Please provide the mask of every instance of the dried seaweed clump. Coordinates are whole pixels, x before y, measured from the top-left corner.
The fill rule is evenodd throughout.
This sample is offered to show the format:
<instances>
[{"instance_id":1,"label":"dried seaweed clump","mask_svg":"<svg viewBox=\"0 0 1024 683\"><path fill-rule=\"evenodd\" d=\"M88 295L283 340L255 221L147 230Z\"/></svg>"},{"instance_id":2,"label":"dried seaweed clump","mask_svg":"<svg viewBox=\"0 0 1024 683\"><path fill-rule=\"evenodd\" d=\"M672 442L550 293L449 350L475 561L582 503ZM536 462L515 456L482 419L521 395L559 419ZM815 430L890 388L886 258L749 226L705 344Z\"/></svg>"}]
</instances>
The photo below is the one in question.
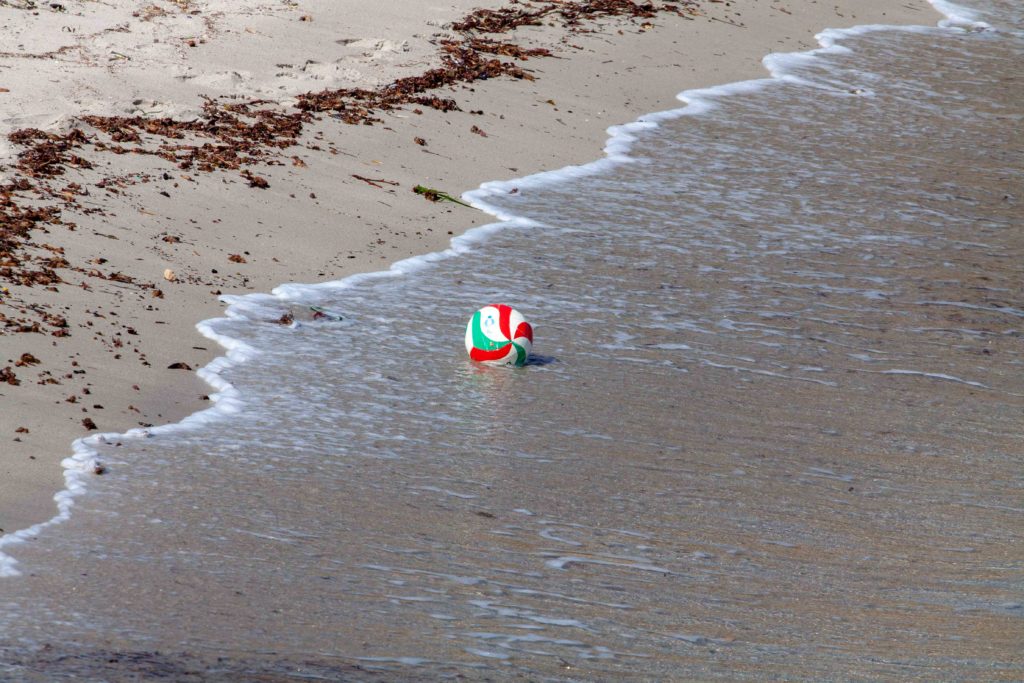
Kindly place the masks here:
<instances>
[{"instance_id":1,"label":"dried seaweed clump","mask_svg":"<svg viewBox=\"0 0 1024 683\"><path fill-rule=\"evenodd\" d=\"M637 3L630 0L592 0L579 2L552 2L537 8L525 6L515 0L511 6L495 10L478 9L451 25L452 29L461 33L506 33L523 26L535 26L558 17L565 28L579 27L583 20L601 17L623 16L631 18L652 18L660 12L668 12L683 15L695 14L696 3L686 0L680 3Z\"/></svg>"},{"instance_id":2,"label":"dried seaweed clump","mask_svg":"<svg viewBox=\"0 0 1024 683\"><path fill-rule=\"evenodd\" d=\"M391 110L404 105L417 104L444 111L458 110L458 105L451 99L426 94L431 91L456 84L503 76L532 80L532 76L516 64L485 56L486 52L499 53L502 45L491 41L475 41L483 50L476 49L471 42L444 41L442 45L441 66L416 76L399 79L377 90L357 89L326 90L316 93L307 93L299 96L297 106L304 111L335 112L344 122L369 124L380 120L374 116L374 112ZM515 53L514 46L507 46L505 54ZM536 50L532 54L539 55L548 51Z\"/></svg>"},{"instance_id":3,"label":"dried seaweed clump","mask_svg":"<svg viewBox=\"0 0 1024 683\"><path fill-rule=\"evenodd\" d=\"M301 113L286 113L270 108L255 108L264 101L233 104L223 104L207 99L204 103L202 116L190 121L180 121L169 118L150 119L145 117L91 116L82 117L84 122L108 135L112 143L132 142L138 145L130 148L117 144L98 143L96 147L117 153L151 154L175 163L180 168L208 172L218 169L234 169L264 161L272 151L295 145L308 115ZM148 136L155 147L145 145L144 136Z\"/></svg>"},{"instance_id":4,"label":"dried seaweed clump","mask_svg":"<svg viewBox=\"0 0 1024 683\"><path fill-rule=\"evenodd\" d=\"M29 147L18 155L17 169L26 176L37 178L42 177L52 177L63 174L65 166L76 166L82 168L92 168L91 162L72 152L88 142L81 130L75 129L66 134L49 133L36 129L17 130L9 135L10 141L18 145Z\"/></svg>"},{"instance_id":5,"label":"dried seaweed clump","mask_svg":"<svg viewBox=\"0 0 1024 683\"><path fill-rule=\"evenodd\" d=\"M380 120L374 113L394 109L403 105L418 104L445 111L458 110L458 105L451 99L427 94L431 91L463 83L504 76L533 81L533 75L517 64L484 55L507 56L521 61L534 57L550 57L552 52L543 48L524 48L512 43L480 37L480 33L500 34L512 31L522 26L538 25L555 17L560 19L564 27L575 31L585 19L615 16L634 18L651 18L661 11L687 16L695 12L693 3L673 4L636 3L631 0L592 0L588 2L556 2L533 8L514 2L512 6L495 10L477 9L450 27L461 36L460 40L441 41L441 66L417 76L400 79L377 90L357 89L327 90L299 95L297 107L305 111L330 112L346 123L371 124Z\"/></svg>"},{"instance_id":6,"label":"dried seaweed clump","mask_svg":"<svg viewBox=\"0 0 1024 683\"><path fill-rule=\"evenodd\" d=\"M31 264L40 260L24 256L23 248L33 230L60 222L60 210L54 206L24 206L19 203L16 193L26 191L34 187L27 179L22 178L0 187L0 280L8 283L27 286L38 285L52 285L62 281L53 270L53 265L60 265L58 261L51 263L43 261L40 267L32 267Z\"/></svg>"}]
</instances>

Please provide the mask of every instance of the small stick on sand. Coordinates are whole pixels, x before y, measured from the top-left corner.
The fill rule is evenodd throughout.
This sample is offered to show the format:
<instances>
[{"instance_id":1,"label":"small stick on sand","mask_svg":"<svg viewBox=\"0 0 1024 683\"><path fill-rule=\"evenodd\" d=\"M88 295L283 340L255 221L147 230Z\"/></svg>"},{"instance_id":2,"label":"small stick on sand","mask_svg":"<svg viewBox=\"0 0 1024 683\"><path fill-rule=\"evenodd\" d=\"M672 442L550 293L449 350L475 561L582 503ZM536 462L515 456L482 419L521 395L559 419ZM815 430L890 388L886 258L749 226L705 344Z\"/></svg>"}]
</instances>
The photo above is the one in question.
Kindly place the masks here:
<instances>
[{"instance_id":1,"label":"small stick on sand","mask_svg":"<svg viewBox=\"0 0 1024 683\"><path fill-rule=\"evenodd\" d=\"M362 181L375 187L383 189L382 185L380 183L397 186L401 183L380 178L374 179L361 176L362 175L352 174L352 177L358 180Z\"/></svg>"}]
</instances>

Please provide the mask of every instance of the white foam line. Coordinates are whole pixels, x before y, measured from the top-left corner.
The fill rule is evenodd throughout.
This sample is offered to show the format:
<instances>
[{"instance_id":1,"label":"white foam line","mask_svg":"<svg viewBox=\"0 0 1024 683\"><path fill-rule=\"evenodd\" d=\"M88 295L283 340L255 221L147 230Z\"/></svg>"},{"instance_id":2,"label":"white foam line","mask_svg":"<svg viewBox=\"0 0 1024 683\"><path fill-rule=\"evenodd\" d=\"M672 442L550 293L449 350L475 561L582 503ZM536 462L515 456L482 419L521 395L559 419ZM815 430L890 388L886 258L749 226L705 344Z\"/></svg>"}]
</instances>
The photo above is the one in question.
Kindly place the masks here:
<instances>
[{"instance_id":1,"label":"white foam line","mask_svg":"<svg viewBox=\"0 0 1024 683\"><path fill-rule=\"evenodd\" d=\"M719 369L724 369L742 373L747 373L784 379L813 383L831 387L838 387L836 382L796 376L792 376L761 369L724 364L715 363L706 359L699 359L702 364Z\"/></svg>"},{"instance_id":2,"label":"white foam line","mask_svg":"<svg viewBox=\"0 0 1024 683\"><path fill-rule=\"evenodd\" d=\"M928 0L934 9L948 18L938 23L940 27L947 28L958 27L977 30L990 29L990 25L978 19L978 12L946 0Z\"/></svg>"},{"instance_id":3,"label":"white foam line","mask_svg":"<svg viewBox=\"0 0 1024 683\"><path fill-rule=\"evenodd\" d=\"M918 376L964 384L970 386L986 389L992 389L987 385L976 381L964 379L946 374L904 369L888 369L890 370L876 371L861 370L861 372L876 374L891 375L899 375Z\"/></svg>"},{"instance_id":4,"label":"white foam line","mask_svg":"<svg viewBox=\"0 0 1024 683\"><path fill-rule=\"evenodd\" d=\"M270 303L279 304L298 299L318 298L320 292L347 289L368 281L397 277L423 269L438 261L463 254L493 234L506 229L545 227L540 223L508 213L487 202L487 198L507 194L513 189L530 189L574 178L590 176L619 165L637 161L628 155L638 132L657 128L661 122L688 116L697 116L716 109L718 99L752 93L778 82L786 82L809 85L807 81L787 73L787 67L812 60L820 55L851 52L839 43L844 38L877 31L924 31L932 28L920 26L866 25L843 29L827 29L816 35L820 47L806 52L767 55L762 61L771 77L684 91L676 96L685 105L680 108L647 114L630 123L609 127L603 158L583 165L569 166L513 180L485 182L477 189L463 194L462 198L475 207L495 217L497 222L474 228L452 239L448 249L398 261L387 270L351 275L341 280L310 284L286 283L275 288L271 293L220 297L228 305L223 317L201 321L196 326L200 333L223 346L228 352L200 369L197 374L217 392L211 395L214 406L193 414L178 423L143 429L133 429L123 434L112 433L93 435L73 441L71 456L63 460L65 488L53 496L59 513L49 520L0 537L0 578L20 575L14 559L2 551L6 548L33 539L46 529L68 519L75 497L82 493L99 457L95 447L107 439L135 439L184 430L192 430L241 411L243 401L238 391L220 375L226 370L259 354L251 346L215 331L217 321L224 319L248 319L247 310L252 313ZM988 29L989 25L976 19L975 12L945 0L929 0L933 7L948 18L938 23L942 28L962 31Z\"/></svg>"}]
</instances>

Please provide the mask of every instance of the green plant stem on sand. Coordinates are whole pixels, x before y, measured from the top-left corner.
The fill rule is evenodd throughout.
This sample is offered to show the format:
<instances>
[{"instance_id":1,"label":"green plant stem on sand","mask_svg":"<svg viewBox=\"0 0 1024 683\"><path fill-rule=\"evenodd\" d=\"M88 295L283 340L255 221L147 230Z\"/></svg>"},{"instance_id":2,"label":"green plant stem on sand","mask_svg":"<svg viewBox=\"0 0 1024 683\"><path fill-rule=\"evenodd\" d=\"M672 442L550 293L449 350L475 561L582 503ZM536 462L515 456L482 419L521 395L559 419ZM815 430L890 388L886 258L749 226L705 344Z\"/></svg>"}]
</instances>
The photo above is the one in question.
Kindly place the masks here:
<instances>
[{"instance_id":1,"label":"green plant stem on sand","mask_svg":"<svg viewBox=\"0 0 1024 683\"><path fill-rule=\"evenodd\" d=\"M470 208L474 208L469 204L458 199L445 192L430 188L421 185L417 185L412 189L416 193L422 195L427 199L434 202L441 201L449 201Z\"/></svg>"}]
</instances>

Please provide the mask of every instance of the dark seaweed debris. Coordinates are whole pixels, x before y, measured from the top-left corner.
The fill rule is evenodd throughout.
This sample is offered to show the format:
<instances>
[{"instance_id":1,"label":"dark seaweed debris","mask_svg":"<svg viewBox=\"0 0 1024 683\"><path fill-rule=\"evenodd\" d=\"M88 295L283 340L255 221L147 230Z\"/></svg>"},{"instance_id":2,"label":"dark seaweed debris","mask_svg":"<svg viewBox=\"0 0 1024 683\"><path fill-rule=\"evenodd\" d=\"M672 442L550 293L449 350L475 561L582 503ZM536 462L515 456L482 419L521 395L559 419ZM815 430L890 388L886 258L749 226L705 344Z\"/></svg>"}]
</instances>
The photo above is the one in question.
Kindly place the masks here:
<instances>
[{"instance_id":1,"label":"dark seaweed debris","mask_svg":"<svg viewBox=\"0 0 1024 683\"><path fill-rule=\"evenodd\" d=\"M77 128L64 135L49 133L36 129L22 129L9 134L10 142L29 147L18 155L17 169L28 177L51 177L62 174L66 166L76 166L82 168L91 168L92 164L72 151L86 143L85 135Z\"/></svg>"},{"instance_id":2,"label":"dark seaweed debris","mask_svg":"<svg viewBox=\"0 0 1024 683\"><path fill-rule=\"evenodd\" d=\"M207 99L204 103L202 116L190 121L179 121L169 118L86 116L81 119L94 128L107 134L113 143L131 142L139 145L131 148L99 142L96 148L120 154L129 153L154 155L174 163L183 170L193 169L208 172L219 169L234 170L266 160L275 151L295 145L309 116L301 113L285 113L270 109L254 109L261 101L233 104L223 104ZM158 143L155 148L145 146L143 135Z\"/></svg>"},{"instance_id":3,"label":"dark seaweed debris","mask_svg":"<svg viewBox=\"0 0 1024 683\"><path fill-rule=\"evenodd\" d=\"M24 177L12 183L0 186L0 281L23 286L43 285L49 287L62 281L53 268L62 267L67 263L59 255L50 257L27 257L23 252L32 232L60 222L60 210L54 206L33 206L19 201L18 193L27 191L33 184ZM0 316L0 322L8 322L6 318ZM61 252L58 248L50 247L52 251Z\"/></svg>"},{"instance_id":4,"label":"dark seaweed debris","mask_svg":"<svg viewBox=\"0 0 1024 683\"><path fill-rule=\"evenodd\" d=\"M651 18L660 12L669 12L679 14L694 14L695 3L685 2L676 4L660 3L637 3L630 0L593 0L589 2L549 2L538 8L515 1L511 6L495 10L483 9L476 10L462 20L452 24L453 30L463 33L475 32L484 33L505 33L523 26L541 25L546 20L560 19L564 28L578 27L584 20L602 17L623 16L634 18Z\"/></svg>"},{"instance_id":5,"label":"dark seaweed debris","mask_svg":"<svg viewBox=\"0 0 1024 683\"><path fill-rule=\"evenodd\" d=\"M448 41L442 42L442 66L428 71L421 75L399 79L378 90L352 89L330 90L299 95L297 107L306 111L333 112L346 123L371 124L380 120L375 116L376 112L392 110L404 105L416 104L444 111L459 110L457 103L449 98L427 95L429 91L456 84L503 76L533 81L533 77L517 64L486 57L485 53L473 47L473 39L460 42ZM487 49L499 49L497 43L486 42ZM542 52L536 50L534 56L539 56ZM510 46L505 52L513 52Z\"/></svg>"}]
</instances>

